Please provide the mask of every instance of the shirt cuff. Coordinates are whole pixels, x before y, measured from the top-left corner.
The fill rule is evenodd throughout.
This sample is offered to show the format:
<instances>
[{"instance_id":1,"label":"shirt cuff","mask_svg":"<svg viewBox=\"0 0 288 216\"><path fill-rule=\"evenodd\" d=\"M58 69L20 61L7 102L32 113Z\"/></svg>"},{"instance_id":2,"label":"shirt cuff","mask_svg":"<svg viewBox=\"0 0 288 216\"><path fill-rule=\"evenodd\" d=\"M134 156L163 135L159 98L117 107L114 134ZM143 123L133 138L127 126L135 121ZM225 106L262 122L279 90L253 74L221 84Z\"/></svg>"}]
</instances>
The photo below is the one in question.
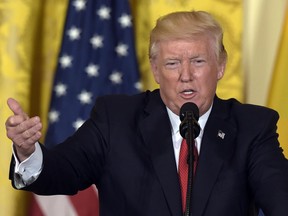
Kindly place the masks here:
<instances>
[{"instance_id":1,"label":"shirt cuff","mask_svg":"<svg viewBox=\"0 0 288 216\"><path fill-rule=\"evenodd\" d=\"M39 143L37 142L35 145L35 150L30 156L30 157L20 163L13 148L12 147L13 154L16 164L15 163L14 176L14 184L17 189L20 189L31 184L32 183L37 179L40 174L42 170L43 158L43 154Z\"/></svg>"}]
</instances>

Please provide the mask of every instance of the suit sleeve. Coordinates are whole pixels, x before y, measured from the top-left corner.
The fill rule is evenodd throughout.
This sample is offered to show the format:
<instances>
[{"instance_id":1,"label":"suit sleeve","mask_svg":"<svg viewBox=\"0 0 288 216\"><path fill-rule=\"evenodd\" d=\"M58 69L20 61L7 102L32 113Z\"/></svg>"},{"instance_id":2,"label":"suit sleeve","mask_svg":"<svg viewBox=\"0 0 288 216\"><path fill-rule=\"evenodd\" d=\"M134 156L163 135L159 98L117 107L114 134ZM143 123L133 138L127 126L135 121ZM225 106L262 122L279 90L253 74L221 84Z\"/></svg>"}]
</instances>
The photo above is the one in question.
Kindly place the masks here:
<instances>
[{"instance_id":1,"label":"suit sleeve","mask_svg":"<svg viewBox=\"0 0 288 216\"><path fill-rule=\"evenodd\" d=\"M69 195L75 194L80 190L84 190L93 184L97 184L105 167L105 156L108 152L107 141L103 134L108 134L108 118L105 109L105 104L103 101L97 103L97 114L93 112L93 117L89 118L73 135L67 138L64 142L57 145L53 149L48 149L41 145L43 156L43 166L42 171L37 180L27 187L21 189L31 191L37 194L46 195L64 194Z\"/></svg>"},{"instance_id":2,"label":"suit sleeve","mask_svg":"<svg viewBox=\"0 0 288 216\"><path fill-rule=\"evenodd\" d=\"M249 178L251 187L254 194L257 205L262 209L267 216L284 216L288 215L288 164L287 160L283 154L283 151L279 144L276 124L279 117L277 113L269 110L265 115L265 118L259 121L259 131L250 149L249 160Z\"/></svg>"}]
</instances>

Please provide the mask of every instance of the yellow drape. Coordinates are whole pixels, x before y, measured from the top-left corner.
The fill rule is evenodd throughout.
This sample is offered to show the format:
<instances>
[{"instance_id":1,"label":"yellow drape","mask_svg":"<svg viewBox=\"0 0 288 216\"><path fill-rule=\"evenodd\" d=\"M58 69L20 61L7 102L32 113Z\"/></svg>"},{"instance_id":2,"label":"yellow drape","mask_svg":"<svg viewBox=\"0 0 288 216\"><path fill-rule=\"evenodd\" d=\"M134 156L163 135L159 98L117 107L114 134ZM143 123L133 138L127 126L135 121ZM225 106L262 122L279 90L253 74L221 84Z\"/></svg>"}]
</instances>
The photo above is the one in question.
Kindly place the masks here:
<instances>
[{"instance_id":1,"label":"yellow drape","mask_svg":"<svg viewBox=\"0 0 288 216\"><path fill-rule=\"evenodd\" d=\"M134 17L135 30L136 34L136 43L137 53L139 60L141 74L143 81L144 89L153 89L158 87L153 78L150 68L148 58L148 51L149 31L153 28L158 17L172 11L185 10L205 10L213 14L223 27L224 31L224 41L228 54L228 62L225 76L219 83L217 92L219 96L225 98L234 97L243 102L244 96L244 87L241 55L242 51L241 42L242 44L242 0L225 1L205 0L131 0Z\"/></svg>"},{"instance_id":2,"label":"yellow drape","mask_svg":"<svg viewBox=\"0 0 288 216\"><path fill-rule=\"evenodd\" d=\"M280 115L280 119L278 123L279 141L284 150L285 155L288 159L288 95L288 89L287 85L288 77L288 22L288 5L287 3L286 15L283 26L282 35L279 43L278 54L276 58L274 70L268 98L268 102L267 105L272 108L278 111Z\"/></svg>"},{"instance_id":3,"label":"yellow drape","mask_svg":"<svg viewBox=\"0 0 288 216\"><path fill-rule=\"evenodd\" d=\"M7 97L13 97L19 100L25 110L31 115L36 114L41 116L44 122L44 127L46 127L46 117L51 89L51 85L56 59L61 38L63 25L67 4L67 0L36 0L30 1L15 0L11 1L0 1L0 167L0 215L19 216L26 215L26 209L28 198L28 193L17 191L12 188L8 176L9 165L11 157L11 142L6 137L4 121L11 113L8 109L6 103Z\"/></svg>"}]
</instances>

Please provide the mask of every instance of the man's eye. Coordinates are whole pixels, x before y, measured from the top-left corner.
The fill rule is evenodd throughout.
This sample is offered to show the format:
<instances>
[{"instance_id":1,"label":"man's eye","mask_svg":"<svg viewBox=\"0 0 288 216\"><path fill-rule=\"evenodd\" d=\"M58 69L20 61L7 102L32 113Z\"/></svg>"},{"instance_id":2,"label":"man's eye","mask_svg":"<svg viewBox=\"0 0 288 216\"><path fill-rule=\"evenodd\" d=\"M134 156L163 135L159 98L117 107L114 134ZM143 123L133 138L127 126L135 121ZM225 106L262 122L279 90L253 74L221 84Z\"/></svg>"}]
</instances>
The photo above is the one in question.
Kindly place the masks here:
<instances>
[{"instance_id":1,"label":"man's eye","mask_svg":"<svg viewBox=\"0 0 288 216\"><path fill-rule=\"evenodd\" d=\"M193 58L192 63L196 65L201 65L205 63L206 61L203 59L194 59Z\"/></svg>"},{"instance_id":2,"label":"man's eye","mask_svg":"<svg viewBox=\"0 0 288 216\"><path fill-rule=\"evenodd\" d=\"M175 61L171 62L173 61L169 62L168 61L165 65L166 68L169 69L174 69L178 67L179 63L177 60L177 62Z\"/></svg>"},{"instance_id":3,"label":"man's eye","mask_svg":"<svg viewBox=\"0 0 288 216\"><path fill-rule=\"evenodd\" d=\"M176 64L176 62L169 62L165 65L169 65L172 66Z\"/></svg>"}]
</instances>

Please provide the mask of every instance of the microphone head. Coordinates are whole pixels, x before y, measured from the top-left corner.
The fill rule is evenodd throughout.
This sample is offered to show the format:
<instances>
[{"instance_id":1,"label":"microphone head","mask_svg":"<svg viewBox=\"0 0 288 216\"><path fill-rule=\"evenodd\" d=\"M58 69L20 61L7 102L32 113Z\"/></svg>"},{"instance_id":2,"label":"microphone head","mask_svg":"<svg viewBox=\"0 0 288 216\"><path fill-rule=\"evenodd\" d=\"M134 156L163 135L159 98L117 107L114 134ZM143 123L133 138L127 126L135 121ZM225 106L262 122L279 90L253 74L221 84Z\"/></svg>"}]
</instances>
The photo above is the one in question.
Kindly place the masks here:
<instances>
[{"instance_id":1,"label":"microphone head","mask_svg":"<svg viewBox=\"0 0 288 216\"><path fill-rule=\"evenodd\" d=\"M186 102L188 103L183 104L181 108L180 107L180 112L179 116L180 116L181 123L179 127L180 133L183 138L186 138L188 130L189 125L187 119L186 120L187 114L188 112L190 116L192 114L193 119L192 122L192 127L194 128L190 128L193 130L194 138L198 137L198 136L200 133L200 126L198 122L199 118L199 110L196 104L191 102Z\"/></svg>"},{"instance_id":2,"label":"microphone head","mask_svg":"<svg viewBox=\"0 0 288 216\"><path fill-rule=\"evenodd\" d=\"M180 115L180 120L183 121L185 119L187 112L192 112L195 119L197 122L199 119L199 110L196 104L191 102L186 102L188 103L183 104L181 108L180 107L180 112L179 117Z\"/></svg>"}]
</instances>

